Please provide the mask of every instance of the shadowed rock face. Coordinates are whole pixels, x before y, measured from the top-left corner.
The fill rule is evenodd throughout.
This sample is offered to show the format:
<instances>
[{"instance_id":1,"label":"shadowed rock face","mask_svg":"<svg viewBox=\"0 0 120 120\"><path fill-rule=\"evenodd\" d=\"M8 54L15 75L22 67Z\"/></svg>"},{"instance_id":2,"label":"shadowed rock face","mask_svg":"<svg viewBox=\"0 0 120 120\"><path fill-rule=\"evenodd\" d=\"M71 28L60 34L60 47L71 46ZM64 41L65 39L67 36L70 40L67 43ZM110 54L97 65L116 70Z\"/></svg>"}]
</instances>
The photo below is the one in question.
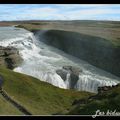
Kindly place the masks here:
<instances>
[{"instance_id":1,"label":"shadowed rock face","mask_svg":"<svg viewBox=\"0 0 120 120\"><path fill-rule=\"evenodd\" d=\"M58 69L57 71L56 69L56 73L65 81L67 77L68 72L66 70L62 69Z\"/></svg>"},{"instance_id":2,"label":"shadowed rock face","mask_svg":"<svg viewBox=\"0 0 120 120\"><path fill-rule=\"evenodd\" d=\"M76 84L79 79L79 75L82 71L82 70L73 66L63 66L63 68L58 70L56 70L56 73L65 81L69 80L68 81L69 84L68 88L70 89L74 89L74 88ZM67 78L67 75L69 74L71 75Z\"/></svg>"},{"instance_id":3,"label":"shadowed rock face","mask_svg":"<svg viewBox=\"0 0 120 120\"><path fill-rule=\"evenodd\" d=\"M0 46L0 66L3 66L7 68L12 69L18 65L22 60L22 58L21 58L17 49L13 47L4 47Z\"/></svg>"},{"instance_id":4,"label":"shadowed rock face","mask_svg":"<svg viewBox=\"0 0 120 120\"><path fill-rule=\"evenodd\" d=\"M12 47L6 47L0 46L0 56L8 56L12 54L17 54L17 52L18 52L16 48Z\"/></svg>"},{"instance_id":5,"label":"shadowed rock face","mask_svg":"<svg viewBox=\"0 0 120 120\"><path fill-rule=\"evenodd\" d=\"M12 69L14 68L14 64L15 64L12 59L13 58L6 58L4 59L6 64L7 68Z\"/></svg>"},{"instance_id":6,"label":"shadowed rock face","mask_svg":"<svg viewBox=\"0 0 120 120\"><path fill-rule=\"evenodd\" d=\"M120 76L120 48L118 47L114 47L114 45L108 40L98 37L96 37L79 33L65 31L57 30L48 30L46 31L35 31L34 33L37 38L40 38L40 40L47 44L55 47L62 50L67 53L84 60L97 67L98 67L118 76Z\"/></svg>"},{"instance_id":7,"label":"shadowed rock face","mask_svg":"<svg viewBox=\"0 0 120 120\"><path fill-rule=\"evenodd\" d=\"M118 84L114 86L103 86L103 87L98 87L98 93L95 95L89 97L88 99L77 99L73 101L72 105L81 105L81 104L84 104L84 105L92 101L94 101L94 100L100 100L101 99L101 100L104 99L106 97L107 99L110 99L110 98L108 98L107 94L109 92L109 94L111 94L111 97L115 97L119 95L118 93L112 93L108 91L110 91L120 87L120 84ZM106 96L104 96L106 94ZM104 96L104 97L103 96Z\"/></svg>"}]
</instances>

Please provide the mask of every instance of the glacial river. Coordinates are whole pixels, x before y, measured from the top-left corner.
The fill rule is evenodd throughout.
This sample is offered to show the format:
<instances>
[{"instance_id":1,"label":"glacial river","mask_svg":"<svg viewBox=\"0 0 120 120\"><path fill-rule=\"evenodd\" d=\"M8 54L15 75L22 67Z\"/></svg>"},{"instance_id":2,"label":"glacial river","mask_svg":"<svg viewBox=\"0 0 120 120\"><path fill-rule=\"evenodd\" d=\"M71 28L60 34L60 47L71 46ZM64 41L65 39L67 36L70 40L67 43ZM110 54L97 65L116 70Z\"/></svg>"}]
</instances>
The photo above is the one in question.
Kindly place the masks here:
<instances>
[{"instance_id":1,"label":"glacial river","mask_svg":"<svg viewBox=\"0 0 120 120\"><path fill-rule=\"evenodd\" d=\"M68 89L69 89L69 82L70 78L69 77L64 81L56 72L56 70L60 69L64 66L75 66L80 68L84 72L81 72L79 76L79 80L77 82L74 86L74 89L79 90L93 92L97 92L98 85L99 86L110 86L115 85L120 82L120 78L109 73L103 70L97 68L93 66L82 60L76 58L61 51L56 48L47 45L35 38L34 34L26 30L21 28L9 27L0 27L0 46L11 46L15 47L19 50L20 54L23 59L23 61L21 65L14 69L14 71L29 75L30 75L39 79L40 80L44 81L61 88ZM41 39L43 39L42 36Z\"/></svg>"}]
</instances>

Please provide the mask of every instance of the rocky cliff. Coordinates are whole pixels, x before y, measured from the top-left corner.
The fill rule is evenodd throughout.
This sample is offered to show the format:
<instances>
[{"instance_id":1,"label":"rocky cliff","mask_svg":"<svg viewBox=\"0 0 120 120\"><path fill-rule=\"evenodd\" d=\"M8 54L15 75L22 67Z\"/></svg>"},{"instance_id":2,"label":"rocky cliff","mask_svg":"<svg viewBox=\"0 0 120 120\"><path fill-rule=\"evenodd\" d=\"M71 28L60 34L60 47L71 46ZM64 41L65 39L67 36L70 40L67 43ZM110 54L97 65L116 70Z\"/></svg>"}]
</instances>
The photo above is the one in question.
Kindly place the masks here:
<instances>
[{"instance_id":1,"label":"rocky cliff","mask_svg":"<svg viewBox=\"0 0 120 120\"><path fill-rule=\"evenodd\" d=\"M22 60L22 58L21 58L17 49L13 47L6 47L0 46L0 66L2 66L6 67L10 69L12 69L17 66L18 66L18 65Z\"/></svg>"},{"instance_id":2,"label":"rocky cliff","mask_svg":"<svg viewBox=\"0 0 120 120\"><path fill-rule=\"evenodd\" d=\"M47 44L55 47L62 50L67 53L84 60L97 67L98 67L118 76L120 76L120 48L119 46L115 46L108 40L101 37L97 37L80 33L67 31L59 30L48 30L44 31L33 31L36 37L37 38L41 41L42 41Z\"/></svg>"}]
</instances>

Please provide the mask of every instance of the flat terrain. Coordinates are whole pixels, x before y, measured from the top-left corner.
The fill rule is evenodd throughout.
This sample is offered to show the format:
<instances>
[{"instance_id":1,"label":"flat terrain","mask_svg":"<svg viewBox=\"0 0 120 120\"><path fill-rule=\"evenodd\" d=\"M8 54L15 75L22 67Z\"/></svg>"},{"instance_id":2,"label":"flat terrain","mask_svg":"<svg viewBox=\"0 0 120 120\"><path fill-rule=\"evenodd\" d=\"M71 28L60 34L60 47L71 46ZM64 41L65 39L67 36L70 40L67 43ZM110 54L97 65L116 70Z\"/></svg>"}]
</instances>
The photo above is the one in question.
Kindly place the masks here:
<instances>
[{"instance_id":1,"label":"flat terrain","mask_svg":"<svg viewBox=\"0 0 120 120\"><path fill-rule=\"evenodd\" d=\"M25 28L29 30L42 29L46 30L51 29L59 30L72 31L85 34L88 35L99 37L101 37L105 39L110 41L111 42L116 46L120 46L120 22L116 21L98 21L82 20L84 21L80 20L81 21L77 20L75 20L77 21L26 21L10 22L0 22L0 26L17 25L21 25Z\"/></svg>"}]
</instances>

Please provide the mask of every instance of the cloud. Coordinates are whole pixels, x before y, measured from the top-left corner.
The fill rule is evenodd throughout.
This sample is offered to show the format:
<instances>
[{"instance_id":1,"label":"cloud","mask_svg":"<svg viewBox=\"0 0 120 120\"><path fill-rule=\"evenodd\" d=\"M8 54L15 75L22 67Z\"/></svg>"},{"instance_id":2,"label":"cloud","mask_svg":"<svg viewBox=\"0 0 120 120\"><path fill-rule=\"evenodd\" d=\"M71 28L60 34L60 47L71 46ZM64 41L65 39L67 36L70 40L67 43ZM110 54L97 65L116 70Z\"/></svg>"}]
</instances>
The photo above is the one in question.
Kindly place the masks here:
<instances>
[{"instance_id":1,"label":"cloud","mask_svg":"<svg viewBox=\"0 0 120 120\"><path fill-rule=\"evenodd\" d=\"M43 8L33 8L29 10L27 10L23 13L20 13L20 15L22 18L26 18L30 19L28 18L33 19L31 18L38 19L47 19L48 18L49 19L50 18L51 20L53 15L55 17L59 15L57 15L58 13L58 9L53 8L49 7L45 7ZM28 16L30 17L27 17Z\"/></svg>"},{"instance_id":2,"label":"cloud","mask_svg":"<svg viewBox=\"0 0 120 120\"><path fill-rule=\"evenodd\" d=\"M105 9L96 8L92 8L94 9L86 9L82 10L70 11L66 13L66 16L70 17L72 19L82 19L80 18L84 19L83 18L85 19L89 17L90 18L97 16L95 17L97 18L99 16L107 15L105 16L107 17L112 14L113 14L113 16L114 18L114 15L119 14L120 16L120 10L115 10L109 9L103 8Z\"/></svg>"},{"instance_id":3,"label":"cloud","mask_svg":"<svg viewBox=\"0 0 120 120\"><path fill-rule=\"evenodd\" d=\"M9 4L3 4L1 5L0 6L0 20L22 20L27 19L27 20L31 19L42 20L75 20L88 19L93 20L91 19L102 20L120 20L120 5L113 5L99 4L101 5L91 4L86 5L84 4L48 4Z\"/></svg>"},{"instance_id":4,"label":"cloud","mask_svg":"<svg viewBox=\"0 0 120 120\"><path fill-rule=\"evenodd\" d=\"M77 14L82 15L92 15L90 16L95 15L99 15L103 14L101 15L105 14L118 13L120 13L120 11L114 11L110 9L100 9L96 8L98 9L92 9L82 10L78 11L80 10L76 11L72 11L72 13L70 10L69 14L74 14L79 15Z\"/></svg>"}]
</instances>

